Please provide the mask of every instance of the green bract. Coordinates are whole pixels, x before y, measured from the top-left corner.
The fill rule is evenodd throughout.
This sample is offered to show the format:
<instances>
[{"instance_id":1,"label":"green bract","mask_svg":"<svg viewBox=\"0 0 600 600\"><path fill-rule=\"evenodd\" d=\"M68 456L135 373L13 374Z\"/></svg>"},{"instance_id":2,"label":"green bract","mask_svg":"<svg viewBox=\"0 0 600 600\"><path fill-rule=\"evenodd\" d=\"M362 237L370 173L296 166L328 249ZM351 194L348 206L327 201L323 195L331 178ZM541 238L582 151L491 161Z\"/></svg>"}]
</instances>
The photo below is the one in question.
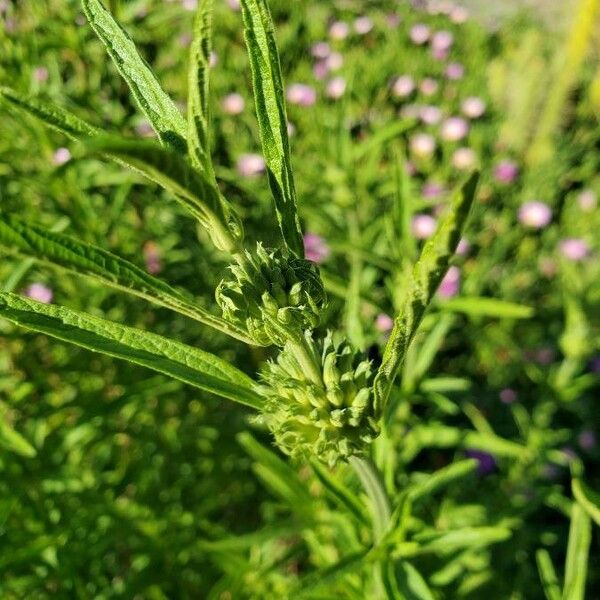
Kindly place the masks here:
<instances>
[{"instance_id":1,"label":"green bract","mask_svg":"<svg viewBox=\"0 0 600 600\"><path fill-rule=\"evenodd\" d=\"M303 330L315 328L319 323L319 316L326 303L326 296L317 266L309 261L292 256L282 249L266 249L259 242L255 253L246 252L237 259L237 263L230 266L232 278L222 280L216 291L216 299L223 312L223 317L232 323L244 326L257 344L285 346L286 340L301 337Z\"/></svg>"},{"instance_id":2,"label":"green bract","mask_svg":"<svg viewBox=\"0 0 600 600\"><path fill-rule=\"evenodd\" d=\"M263 385L259 389L265 399L265 413L262 417L273 434L280 449L292 457L315 456L332 465L338 461L363 452L367 446L379 433L374 407L372 385L374 373L371 361L365 359L345 341L335 343L332 334L328 333L324 340L314 341L311 332L306 332L305 337L307 347L321 369L322 380L320 384L311 379L297 357L295 344L288 343L274 362L269 362L261 373Z\"/></svg>"}]
</instances>

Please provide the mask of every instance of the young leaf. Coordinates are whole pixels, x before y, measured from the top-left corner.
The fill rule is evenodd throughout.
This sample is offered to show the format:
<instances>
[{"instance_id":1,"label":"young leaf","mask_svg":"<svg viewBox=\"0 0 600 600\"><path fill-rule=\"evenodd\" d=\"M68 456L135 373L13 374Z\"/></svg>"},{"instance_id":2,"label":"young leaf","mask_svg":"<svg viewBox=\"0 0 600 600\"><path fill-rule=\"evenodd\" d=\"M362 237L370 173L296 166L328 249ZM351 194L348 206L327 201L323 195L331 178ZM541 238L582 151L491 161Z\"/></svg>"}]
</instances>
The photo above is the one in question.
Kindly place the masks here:
<instances>
[{"instance_id":1,"label":"young leaf","mask_svg":"<svg viewBox=\"0 0 600 600\"><path fill-rule=\"evenodd\" d=\"M561 600L561 594L559 582L550 556L547 550L543 549L539 549L536 553L536 560L540 577L547 600Z\"/></svg>"},{"instance_id":2,"label":"young leaf","mask_svg":"<svg viewBox=\"0 0 600 600\"><path fill-rule=\"evenodd\" d=\"M476 471L478 464L475 459L465 459L452 464L426 476L423 481L413 484L407 491L410 498L414 501L423 498L429 497L441 489L461 479L470 475Z\"/></svg>"},{"instance_id":3,"label":"young leaf","mask_svg":"<svg viewBox=\"0 0 600 600\"><path fill-rule=\"evenodd\" d=\"M0 212L0 247L51 265L60 267L70 271L88 276L105 284L133 294L197 320L249 344L255 344L241 329L195 305L192 298L177 290L133 264L105 250L60 233L52 232L36 226L27 224L15 216Z\"/></svg>"},{"instance_id":4,"label":"young leaf","mask_svg":"<svg viewBox=\"0 0 600 600\"><path fill-rule=\"evenodd\" d=\"M5 416L0 413L0 446L7 450L28 458L34 457L36 455L36 451L30 443L7 422Z\"/></svg>"},{"instance_id":5,"label":"young leaf","mask_svg":"<svg viewBox=\"0 0 600 600\"><path fill-rule=\"evenodd\" d=\"M171 145L179 149L185 149L186 125L185 120L170 97L165 93L150 67L139 54L132 39L122 27L115 21L110 13L99 0L82 0L82 7L91 26L104 45L110 57L129 86L136 101L163 143Z\"/></svg>"},{"instance_id":6,"label":"young leaf","mask_svg":"<svg viewBox=\"0 0 600 600\"><path fill-rule=\"evenodd\" d=\"M587 576L589 547L591 542L591 522L590 518L583 508L576 502L572 508L570 527L565 568L565 579L562 600L584 600Z\"/></svg>"},{"instance_id":7,"label":"young leaf","mask_svg":"<svg viewBox=\"0 0 600 600\"><path fill-rule=\"evenodd\" d=\"M209 139L209 127L210 123L209 106L209 77L210 67L209 63L212 44L212 18L213 0L200 0L194 23L194 35L190 51L190 59L188 79L188 152L193 166L204 173L209 179L214 179L214 173L210 154Z\"/></svg>"},{"instance_id":8,"label":"young leaf","mask_svg":"<svg viewBox=\"0 0 600 600\"><path fill-rule=\"evenodd\" d=\"M280 62L276 45L271 14L266 0L242 0L241 4L245 37L251 68L256 108L262 147L268 169L269 182L274 198L276 211L284 242L291 252L300 257L304 256L302 236L297 210L296 194L291 163L289 141L287 129L288 123L285 104Z\"/></svg>"},{"instance_id":9,"label":"young leaf","mask_svg":"<svg viewBox=\"0 0 600 600\"><path fill-rule=\"evenodd\" d=\"M580 479L572 479L572 487L573 495L577 501L581 506L596 523L600 527L600 494L591 489Z\"/></svg>"},{"instance_id":10,"label":"young leaf","mask_svg":"<svg viewBox=\"0 0 600 600\"><path fill-rule=\"evenodd\" d=\"M491 527L466 527L462 529L440 532L427 532L419 533L414 536L414 540L420 543L420 547L415 552L415 554L424 554L431 553L443 555L448 555L456 552L462 549L468 548L474 550L496 543L504 541L510 538L512 534L511 530L504 527Z\"/></svg>"},{"instance_id":11,"label":"young leaf","mask_svg":"<svg viewBox=\"0 0 600 600\"><path fill-rule=\"evenodd\" d=\"M246 375L227 362L211 354L190 346L147 332L126 326L64 307L39 303L11 293L0 293L0 316L19 325L81 347L135 363L165 374L199 388L260 410L263 403L261 398L254 390L254 382Z\"/></svg>"},{"instance_id":12,"label":"young leaf","mask_svg":"<svg viewBox=\"0 0 600 600\"><path fill-rule=\"evenodd\" d=\"M206 176L195 169L180 155L151 141L141 141L112 137L95 138L86 146L90 151L108 155L122 161L175 196L181 204L207 228L216 246L221 250L234 254L240 250L239 243L243 236L241 224L232 208L221 196L216 186Z\"/></svg>"},{"instance_id":13,"label":"young leaf","mask_svg":"<svg viewBox=\"0 0 600 600\"><path fill-rule=\"evenodd\" d=\"M407 286L400 314L396 317L393 329L385 348L382 363L375 378L374 389L378 412L381 412L385 406L396 375L403 362L405 355L423 317L424 313L448 268L450 259L454 254L475 196L479 175L475 171L455 193L451 202L450 210L442 221L433 237L427 242L413 271L412 277Z\"/></svg>"},{"instance_id":14,"label":"young leaf","mask_svg":"<svg viewBox=\"0 0 600 600\"><path fill-rule=\"evenodd\" d=\"M396 582L401 595L402 600L434 600L434 597L421 574L409 562L403 561L397 565L395 570ZM393 568L391 561L389 566Z\"/></svg>"},{"instance_id":15,"label":"young leaf","mask_svg":"<svg viewBox=\"0 0 600 600\"><path fill-rule=\"evenodd\" d=\"M51 127L66 135L72 139L78 139L84 137L89 137L100 134L101 130L93 126L66 110L50 102L45 101L33 96L25 96L10 88L6 87L0 87L0 96L11 105L39 119Z\"/></svg>"},{"instance_id":16,"label":"young leaf","mask_svg":"<svg viewBox=\"0 0 600 600\"><path fill-rule=\"evenodd\" d=\"M464 313L468 316L485 316L494 318L525 319L531 318L534 314L534 309L528 306L493 298L481 297L459 297L446 300L440 306L441 310Z\"/></svg>"}]
</instances>

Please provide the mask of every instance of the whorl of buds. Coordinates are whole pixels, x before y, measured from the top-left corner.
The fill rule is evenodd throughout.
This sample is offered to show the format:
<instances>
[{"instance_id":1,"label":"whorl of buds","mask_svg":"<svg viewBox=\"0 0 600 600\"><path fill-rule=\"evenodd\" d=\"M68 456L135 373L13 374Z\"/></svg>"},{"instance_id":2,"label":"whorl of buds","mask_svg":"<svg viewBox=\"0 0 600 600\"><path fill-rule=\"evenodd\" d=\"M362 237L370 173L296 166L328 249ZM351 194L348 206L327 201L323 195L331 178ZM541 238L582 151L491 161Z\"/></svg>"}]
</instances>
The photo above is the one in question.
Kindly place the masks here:
<instances>
[{"instance_id":1,"label":"whorl of buds","mask_svg":"<svg viewBox=\"0 0 600 600\"><path fill-rule=\"evenodd\" d=\"M315 456L331 465L338 461L363 452L379 433L374 409L372 383L374 375L371 361L366 360L345 341L335 344L330 332L323 341L315 342L310 332L306 332L304 340L307 354L313 357L321 373L321 382L310 378L293 342L287 343L275 362L268 362L261 374L262 379L261 392L266 396L266 411L262 416L281 450L292 457Z\"/></svg>"},{"instance_id":2,"label":"whorl of buds","mask_svg":"<svg viewBox=\"0 0 600 600\"><path fill-rule=\"evenodd\" d=\"M285 254L281 249L266 249L259 243L254 254L247 252L230 268L233 277L221 281L216 291L216 299L222 311L224 318L246 328L258 345L269 345L273 344L283 347L288 339L301 337L304 330L316 327L319 323L320 314L326 303L326 295L320 277L318 267L310 261Z\"/></svg>"}]
</instances>

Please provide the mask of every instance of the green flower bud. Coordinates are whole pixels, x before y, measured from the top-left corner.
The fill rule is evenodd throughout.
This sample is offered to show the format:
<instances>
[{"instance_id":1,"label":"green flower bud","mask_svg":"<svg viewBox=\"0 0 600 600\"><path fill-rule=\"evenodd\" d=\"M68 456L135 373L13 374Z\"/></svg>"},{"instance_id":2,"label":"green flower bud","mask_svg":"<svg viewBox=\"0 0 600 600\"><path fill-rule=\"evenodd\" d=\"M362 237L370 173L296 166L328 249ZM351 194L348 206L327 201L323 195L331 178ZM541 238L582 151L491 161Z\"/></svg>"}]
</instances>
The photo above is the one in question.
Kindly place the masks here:
<instances>
[{"instance_id":1,"label":"green flower bud","mask_svg":"<svg viewBox=\"0 0 600 600\"><path fill-rule=\"evenodd\" d=\"M284 346L288 339L301 337L303 330L315 328L319 323L319 316L326 303L326 297L317 266L309 261L291 256L278 249L266 249L259 243L254 254L247 252L230 269L233 277L222 280L216 291L216 299L221 309L224 318L247 329L251 337L260 345L275 345Z\"/></svg>"},{"instance_id":2,"label":"green flower bud","mask_svg":"<svg viewBox=\"0 0 600 600\"><path fill-rule=\"evenodd\" d=\"M262 371L260 391L266 398L266 411L261 417L273 434L278 445L285 453L293 457L306 456L315 456L331 464L355 454L360 454L379 433L374 410L372 385L374 374L371 361L366 360L345 341L336 344L330 332L323 341L314 342L310 332L306 332L305 338L309 353L317 357L318 367L322 374L322 384L317 384L310 379L295 353L297 346L291 342L287 343L275 362L269 362Z\"/></svg>"}]
</instances>

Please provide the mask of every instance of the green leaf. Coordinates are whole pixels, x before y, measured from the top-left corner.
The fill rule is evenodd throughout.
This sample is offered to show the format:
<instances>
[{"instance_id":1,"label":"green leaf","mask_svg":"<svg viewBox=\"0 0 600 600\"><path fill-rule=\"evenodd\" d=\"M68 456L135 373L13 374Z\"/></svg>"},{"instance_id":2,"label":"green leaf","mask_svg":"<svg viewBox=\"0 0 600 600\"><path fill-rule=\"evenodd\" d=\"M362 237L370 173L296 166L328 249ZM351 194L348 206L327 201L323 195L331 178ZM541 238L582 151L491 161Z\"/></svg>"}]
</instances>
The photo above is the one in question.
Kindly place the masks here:
<instances>
[{"instance_id":1,"label":"green leaf","mask_svg":"<svg viewBox=\"0 0 600 600\"><path fill-rule=\"evenodd\" d=\"M99 134L101 130L93 126L66 110L50 102L45 101L33 96L28 96L20 94L16 91L7 87L0 87L0 96L11 105L39 119L54 129L66 135L72 139L78 139L82 137L90 137Z\"/></svg>"},{"instance_id":2,"label":"green leaf","mask_svg":"<svg viewBox=\"0 0 600 600\"><path fill-rule=\"evenodd\" d=\"M561 600L561 592L558 579L548 551L544 549L539 549L536 553L536 560L540 577L547 600Z\"/></svg>"},{"instance_id":3,"label":"green leaf","mask_svg":"<svg viewBox=\"0 0 600 600\"><path fill-rule=\"evenodd\" d=\"M194 35L190 51L190 58L188 78L188 151L192 165L199 170L205 173L208 178L214 179L214 172L210 153L209 136L210 119L209 108L209 89L210 57L212 45L212 18L213 0L200 0L194 23Z\"/></svg>"},{"instance_id":4,"label":"green leaf","mask_svg":"<svg viewBox=\"0 0 600 600\"><path fill-rule=\"evenodd\" d=\"M254 390L254 382L246 375L227 362L209 353L161 336L126 326L64 307L39 303L11 293L0 293L0 316L21 326L94 351L142 365L204 390L260 410L264 401Z\"/></svg>"},{"instance_id":5,"label":"green leaf","mask_svg":"<svg viewBox=\"0 0 600 600\"><path fill-rule=\"evenodd\" d=\"M266 0L242 0L241 4L245 38L251 67L256 108L262 147L268 169L268 176L275 203L275 207L284 242L291 252L300 257L304 256L302 236L297 210L296 194L292 171L288 132L288 124L279 56L276 45L271 14Z\"/></svg>"},{"instance_id":6,"label":"green leaf","mask_svg":"<svg viewBox=\"0 0 600 600\"><path fill-rule=\"evenodd\" d=\"M600 527L600 494L591 489L580 479L572 479L572 491L575 498L579 504L597 524Z\"/></svg>"},{"instance_id":7,"label":"green leaf","mask_svg":"<svg viewBox=\"0 0 600 600\"><path fill-rule=\"evenodd\" d=\"M36 451L32 445L7 422L5 415L0 413L0 446L7 450L28 458L34 457L36 455Z\"/></svg>"},{"instance_id":8,"label":"green leaf","mask_svg":"<svg viewBox=\"0 0 600 600\"><path fill-rule=\"evenodd\" d=\"M243 236L241 224L232 208L221 196L216 186L203 174L194 169L190 163L178 154L151 141L141 141L112 137L103 137L92 140L86 147L92 152L107 154L122 161L175 196L179 203L198 219L208 231L216 246L222 250L233 254L240 251L239 242Z\"/></svg>"},{"instance_id":9,"label":"green leaf","mask_svg":"<svg viewBox=\"0 0 600 600\"><path fill-rule=\"evenodd\" d=\"M565 579L562 600L584 600L588 565L588 556L591 539L591 522L590 518L584 509L576 502L572 508L569 536L565 569Z\"/></svg>"},{"instance_id":10,"label":"green leaf","mask_svg":"<svg viewBox=\"0 0 600 600\"><path fill-rule=\"evenodd\" d=\"M400 303L401 311L395 320L394 326L385 348L382 363L378 370L374 384L375 399L378 412L382 412L389 396L395 377L426 310L448 268L450 260L454 255L471 208L475 196L479 175L475 171L454 194L450 205L450 209L443 219L433 237L428 240L414 269L403 299Z\"/></svg>"},{"instance_id":11,"label":"green leaf","mask_svg":"<svg viewBox=\"0 0 600 600\"><path fill-rule=\"evenodd\" d=\"M420 544L419 548L415 550L414 554L426 554L431 553L445 555L453 553L466 548L473 550L479 549L491 544L498 543L509 539L512 535L511 530L504 527L492 527L466 527L462 529L443 532L424 532L415 535L413 539Z\"/></svg>"},{"instance_id":12,"label":"green leaf","mask_svg":"<svg viewBox=\"0 0 600 600\"><path fill-rule=\"evenodd\" d=\"M413 484L407 491L408 494L412 501L429 497L441 489L451 484L472 474L477 470L478 462L474 459L469 459L456 462L433 473L428 473L423 479L423 481Z\"/></svg>"},{"instance_id":13,"label":"green leaf","mask_svg":"<svg viewBox=\"0 0 600 600\"><path fill-rule=\"evenodd\" d=\"M163 143L171 145L181 150L185 149L186 125L185 120L170 97L165 93L156 77L147 63L139 54L133 41L127 33L115 20L99 0L82 0L82 6L86 17L122 76L126 81L136 101Z\"/></svg>"},{"instance_id":14,"label":"green leaf","mask_svg":"<svg viewBox=\"0 0 600 600\"><path fill-rule=\"evenodd\" d=\"M485 297L458 297L446 300L440 304L440 309L446 311L457 312L476 317L483 316L496 318L525 319L531 318L534 314L535 310L531 307L511 302Z\"/></svg>"},{"instance_id":15,"label":"green leaf","mask_svg":"<svg viewBox=\"0 0 600 600\"><path fill-rule=\"evenodd\" d=\"M15 216L0 212L0 245L8 250L54 266L60 267L76 273L86 275L107 285L128 292L197 320L249 344L254 344L243 330L195 305L192 298L154 277L135 265L107 251L63 234L49 231L34 225L29 225Z\"/></svg>"},{"instance_id":16,"label":"green leaf","mask_svg":"<svg viewBox=\"0 0 600 600\"><path fill-rule=\"evenodd\" d=\"M401 561L395 569L396 582L401 595L402 600L434 600L434 596L421 575L409 562Z\"/></svg>"}]
</instances>

